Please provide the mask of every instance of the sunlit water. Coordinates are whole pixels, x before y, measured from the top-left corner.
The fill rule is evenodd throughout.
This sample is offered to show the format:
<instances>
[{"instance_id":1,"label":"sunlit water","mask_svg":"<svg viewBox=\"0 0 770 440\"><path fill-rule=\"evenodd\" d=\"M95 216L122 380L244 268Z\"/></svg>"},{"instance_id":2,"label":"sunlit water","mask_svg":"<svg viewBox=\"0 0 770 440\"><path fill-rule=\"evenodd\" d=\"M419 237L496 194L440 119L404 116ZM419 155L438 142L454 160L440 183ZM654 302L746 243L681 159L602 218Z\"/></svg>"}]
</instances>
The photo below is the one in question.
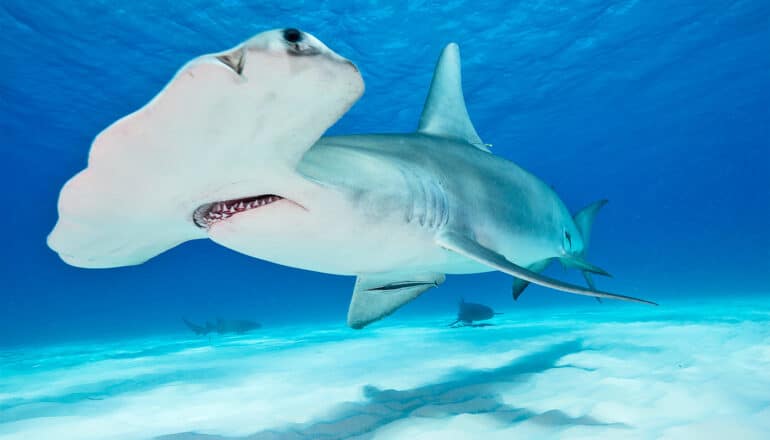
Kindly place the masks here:
<instances>
[{"instance_id":1,"label":"sunlit water","mask_svg":"<svg viewBox=\"0 0 770 440\"><path fill-rule=\"evenodd\" d=\"M0 221L0 438L5 439L247 439L502 439L581 438L766 439L770 430L770 147L770 1L714 0L664 3L632 0L452 1L293 1L187 0L140 2L3 0L0 10ZM344 327L353 279L296 270L249 258L203 240L184 244L137 267L86 271L65 265L44 243L55 221L60 186L86 165L89 146L97 132L148 102L185 62L201 54L224 50L263 30L291 26L308 31L361 68L367 92L329 133L410 132L416 127L437 55L447 42L458 42L462 56L464 93L475 128L495 154L514 161L554 187L571 211L608 197L593 231L589 259L616 277L597 281L600 288L661 302L658 308L573 297L533 286L515 303L510 299L511 277L498 273L452 277L383 321L357 332ZM264 328L243 336L195 337L181 322L182 315L198 321L217 318L258 320ZM504 311L489 327L447 329L459 297ZM580 275L553 266L546 275L580 283Z\"/></svg>"}]
</instances>

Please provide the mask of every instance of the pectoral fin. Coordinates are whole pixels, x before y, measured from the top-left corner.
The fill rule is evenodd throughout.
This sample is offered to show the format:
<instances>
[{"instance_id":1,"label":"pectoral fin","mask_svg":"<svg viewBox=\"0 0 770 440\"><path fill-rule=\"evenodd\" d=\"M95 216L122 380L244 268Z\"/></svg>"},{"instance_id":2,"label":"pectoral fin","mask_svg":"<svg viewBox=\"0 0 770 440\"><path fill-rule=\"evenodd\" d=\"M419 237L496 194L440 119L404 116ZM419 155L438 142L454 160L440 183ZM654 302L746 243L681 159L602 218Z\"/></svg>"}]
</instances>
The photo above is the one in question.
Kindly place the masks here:
<instances>
[{"instance_id":1,"label":"pectoral fin","mask_svg":"<svg viewBox=\"0 0 770 440\"><path fill-rule=\"evenodd\" d=\"M609 298L628 301L657 305L653 302L637 298L589 289L567 283L544 276L510 262L503 256L458 233L450 232L442 232L437 236L436 243L447 249L506 273L522 280L570 293L588 296Z\"/></svg>"},{"instance_id":2,"label":"pectoral fin","mask_svg":"<svg viewBox=\"0 0 770 440\"><path fill-rule=\"evenodd\" d=\"M349 308L347 322L351 328L360 329L371 323L391 314L397 309L429 289L443 283L445 278L444 274L432 273L411 274L407 273L387 273L385 274L372 274L360 275L357 279L352 299Z\"/></svg>"}]
</instances>

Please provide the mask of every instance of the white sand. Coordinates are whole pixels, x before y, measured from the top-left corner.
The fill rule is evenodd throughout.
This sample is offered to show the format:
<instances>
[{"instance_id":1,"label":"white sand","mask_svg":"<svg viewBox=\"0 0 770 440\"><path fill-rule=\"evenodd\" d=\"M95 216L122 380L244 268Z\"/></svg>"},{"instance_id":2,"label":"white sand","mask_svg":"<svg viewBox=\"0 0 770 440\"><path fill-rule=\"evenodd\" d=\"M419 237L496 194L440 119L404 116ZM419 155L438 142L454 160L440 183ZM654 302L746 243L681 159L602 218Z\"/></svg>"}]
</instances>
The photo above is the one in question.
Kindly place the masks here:
<instances>
[{"instance_id":1,"label":"white sand","mask_svg":"<svg viewBox=\"0 0 770 440\"><path fill-rule=\"evenodd\" d=\"M582 310L511 311L497 318L493 327L446 329L450 317L421 322L392 319L366 330L294 328L267 329L240 337L202 339L181 335L115 342L5 351L0 370L0 439L140 439L185 432L243 436L271 429L279 432L289 425L311 439L323 428L361 434L361 428L376 439L645 438L766 438L770 428L770 323L767 305L744 304L730 307L714 303L695 306L648 309L607 304ZM369 400L362 390L366 386L402 391ZM514 409L520 417L506 420ZM553 357L554 346L563 351ZM346 401L356 405L340 407Z\"/></svg>"}]
</instances>

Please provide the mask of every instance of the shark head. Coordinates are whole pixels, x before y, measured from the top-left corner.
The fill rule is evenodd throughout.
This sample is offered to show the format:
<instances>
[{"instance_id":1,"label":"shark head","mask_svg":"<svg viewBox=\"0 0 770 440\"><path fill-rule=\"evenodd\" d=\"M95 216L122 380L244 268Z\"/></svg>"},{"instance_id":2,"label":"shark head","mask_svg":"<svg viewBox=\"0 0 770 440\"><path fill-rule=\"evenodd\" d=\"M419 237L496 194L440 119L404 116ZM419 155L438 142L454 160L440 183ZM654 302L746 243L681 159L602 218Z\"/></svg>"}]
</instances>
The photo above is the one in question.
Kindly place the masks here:
<instances>
[{"instance_id":1,"label":"shark head","mask_svg":"<svg viewBox=\"0 0 770 440\"><path fill-rule=\"evenodd\" d=\"M338 55L310 34L294 29L281 29L262 33L228 50L195 58L182 67L160 93L141 109L115 122L96 137L91 148L87 167L67 182L61 191L58 204L59 220L48 238L48 245L73 266L96 268L139 264L168 249L188 240L206 237L208 229L246 211L290 209L302 209L301 182L294 170L303 153L363 94L363 79L354 64Z\"/></svg>"}]
</instances>

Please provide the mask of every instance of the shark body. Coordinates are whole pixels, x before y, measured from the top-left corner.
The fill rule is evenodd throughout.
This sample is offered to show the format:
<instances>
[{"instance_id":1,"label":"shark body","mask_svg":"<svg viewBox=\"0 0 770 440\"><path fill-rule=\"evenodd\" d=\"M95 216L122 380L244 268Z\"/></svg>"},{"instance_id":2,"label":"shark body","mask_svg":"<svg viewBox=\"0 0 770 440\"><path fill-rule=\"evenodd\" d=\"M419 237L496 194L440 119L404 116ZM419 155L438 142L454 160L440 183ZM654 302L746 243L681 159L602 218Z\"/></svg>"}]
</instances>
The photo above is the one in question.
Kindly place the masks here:
<instances>
[{"instance_id":1,"label":"shark body","mask_svg":"<svg viewBox=\"0 0 770 440\"><path fill-rule=\"evenodd\" d=\"M358 276L348 315L348 325L357 329L385 316L423 292L444 282L446 274L467 274L501 270L518 277L513 289L516 299L530 281L588 296L646 301L568 285L539 275L554 259L589 273L608 274L583 260L594 216L603 202L591 205L574 218L552 188L511 161L492 155L475 130L467 114L461 87L460 62L458 46L449 44L440 57L418 130L414 133L349 135L322 137L299 161L297 171L312 184L292 198L304 208L293 213L284 212L279 222L259 212L245 212L208 228L209 237L219 244L254 257L318 272Z\"/></svg>"},{"instance_id":2,"label":"shark body","mask_svg":"<svg viewBox=\"0 0 770 440\"><path fill-rule=\"evenodd\" d=\"M376 134L322 137L314 143L300 142L272 146L292 152L290 160L276 161L251 180L226 179L219 170L194 176L197 192L185 191L186 218L162 218L167 237L157 231L143 248L94 249L71 224L78 223L70 218L64 231L55 230L49 242L69 263L97 267L137 264L184 240L207 237L219 244L252 257L309 270L357 277L347 323L358 329L389 314L427 290L444 282L445 274L465 274L499 270L517 277L512 291L516 299L530 282L577 294L644 302L649 301L598 291L569 284L540 275L549 262L557 259L567 266L589 273L608 274L584 260L593 220L601 201L572 216L560 198L548 185L510 161L491 154L470 121L462 93L459 48L451 43L441 53L417 132L404 134ZM312 80L337 81L340 99L334 102L328 93L323 97L343 112L357 99L355 79L343 82L330 75L353 75L333 53ZM271 159L269 144L261 142L258 151L247 150L255 160ZM235 133L248 128L222 122L216 130ZM90 220L109 226L109 217L94 217L93 207L87 212ZM183 188L187 176L170 186ZM274 139L268 128L258 136ZM306 94L292 99L313 101ZM230 64L239 65L240 59L229 59ZM322 89L307 87L309 91L323 93ZM116 204L104 197L103 204ZM190 126L190 130L211 130Z\"/></svg>"}]
</instances>

